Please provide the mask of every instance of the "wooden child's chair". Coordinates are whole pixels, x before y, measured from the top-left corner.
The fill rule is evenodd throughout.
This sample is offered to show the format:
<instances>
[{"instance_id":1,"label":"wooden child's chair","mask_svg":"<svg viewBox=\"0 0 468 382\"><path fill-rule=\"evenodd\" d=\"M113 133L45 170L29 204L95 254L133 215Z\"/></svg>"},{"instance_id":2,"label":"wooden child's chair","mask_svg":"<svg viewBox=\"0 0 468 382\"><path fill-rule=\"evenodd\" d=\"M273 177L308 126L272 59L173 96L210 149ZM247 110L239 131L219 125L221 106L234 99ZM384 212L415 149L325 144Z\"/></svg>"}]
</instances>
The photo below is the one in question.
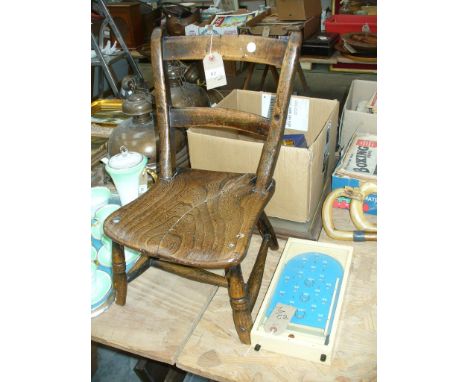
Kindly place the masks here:
<instances>
[{"instance_id":1,"label":"wooden child's chair","mask_svg":"<svg viewBox=\"0 0 468 382\"><path fill-rule=\"evenodd\" d=\"M148 191L132 202L116 211L105 221L104 231L113 241L112 259L113 263L113 279L117 304L124 305L126 300L127 284L151 265L190 279L228 288L235 326L241 342L250 345L250 331L253 324L251 312L259 292L268 248L277 249L278 245L274 231L263 210L274 193L275 183L272 177L280 150L302 37L299 32L292 32L288 41L247 35L231 36L202 36L162 37L161 29L154 29L151 40L152 66L155 84L156 114L160 137L160 177ZM243 61L281 66L277 95L270 120L253 114L224 108L171 108L163 61L174 60L201 60L210 50L221 54L224 60ZM181 128L197 127L234 129L266 139L256 174L240 174L189 169L172 169L171 158L170 128ZM241 264L246 255L255 225L263 239L254 267L246 283L243 278ZM125 273L124 246L139 251L143 255L128 274ZM207 269L225 269L225 276L215 274Z\"/></svg>"}]
</instances>

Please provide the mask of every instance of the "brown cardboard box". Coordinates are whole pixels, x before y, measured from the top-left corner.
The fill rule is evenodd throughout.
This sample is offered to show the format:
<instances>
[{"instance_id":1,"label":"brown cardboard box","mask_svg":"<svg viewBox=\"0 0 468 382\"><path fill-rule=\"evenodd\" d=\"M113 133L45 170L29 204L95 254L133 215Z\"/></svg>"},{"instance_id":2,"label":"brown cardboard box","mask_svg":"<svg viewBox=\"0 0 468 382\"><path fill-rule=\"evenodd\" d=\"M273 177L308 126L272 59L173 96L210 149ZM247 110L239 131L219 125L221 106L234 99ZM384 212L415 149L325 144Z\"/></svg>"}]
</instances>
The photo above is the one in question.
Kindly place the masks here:
<instances>
[{"instance_id":1,"label":"brown cardboard box","mask_svg":"<svg viewBox=\"0 0 468 382\"><path fill-rule=\"evenodd\" d=\"M341 120L339 144L343 148L348 145L352 137L356 132L373 134L377 135L377 114L357 111L356 109L360 101L369 100L377 90L377 81L353 80L351 84L347 98L343 108L343 111Z\"/></svg>"},{"instance_id":2,"label":"brown cardboard box","mask_svg":"<svg viewBox=\"0 0 468 382\"><path fill-rule=\"evenodd\" d=\"M278 15L269 15L255 22L249 21L245 26L239 27L239 31L254 35L273 36L286 36L292 31L302 31L304 40L320 30L320 23L321 19L320 16L315 16L303 21L285 22L279 20Z\"/></svg>"},{"instance_id":3,"label":"brown cardboard box","mask_svg":"<svg viewBox=\"0 0 468 382\"><path fill-rule=\"evenodd\" d=\"M274 178L276 182L276 190L266 209L267 215L297 222L308 222L313 216L318 206L321 194L326 180L330 178L335 165L334 149L336 144L339 104L337 100L318 99L292 96L309 107L308 118L306 122L306 132L293 129L286 129L285 134L303 133L306 137L308 148L301 148L282 146L274 174ZM189 151L192 168L240 173L250 172L255 173L263 146L263 142L232 131L197 128L190 128L188 132ZM262 100L268 93L235 89L216 106L245 111L262 115Z\"/></svg>"},{"instance_id":4,"label":"brown cardboard box","mask_svg":"<svg viewBox=\"0 0 468 382\"><path fill-rule=\"evenodd\" d=\"M314 16L320 16L322 11L321 0L277 0L277 9L278 15L280 20L305 20L310 18Z\"/></svg>"}]
</instances>

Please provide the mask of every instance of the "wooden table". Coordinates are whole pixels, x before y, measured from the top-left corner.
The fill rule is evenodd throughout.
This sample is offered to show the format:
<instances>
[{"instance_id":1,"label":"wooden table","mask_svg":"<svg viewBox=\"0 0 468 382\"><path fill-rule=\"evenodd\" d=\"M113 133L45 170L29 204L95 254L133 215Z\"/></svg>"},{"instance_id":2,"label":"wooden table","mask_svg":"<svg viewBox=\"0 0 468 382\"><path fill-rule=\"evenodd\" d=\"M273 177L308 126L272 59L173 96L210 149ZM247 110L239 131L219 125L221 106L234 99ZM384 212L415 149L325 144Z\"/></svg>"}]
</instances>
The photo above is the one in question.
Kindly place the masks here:
<instances>
[{"instance_id":1,"label":"wooden table","mask_svg":"<svg viewBox=\"0 0 468 382\"><path fill-rule=\"evenodd\" d=\"M262 349L257 353L251 346L241 344L234 328L226 289L195 283L152 269L130 284L127 305L123 307L113 305L110 310L92 321L93 340L135 353L148 358L175 364L181 369L219 381L302 381L334 381L341 382L376 381L376 242L352 243L355 249L349 281L339 325L335 354L331 367L269 352ZM280 250L269 252L262 285L253 315L257 314L285 244L286 240L279 240ZM250 271L261 240L255 234L247 258L242 262L247 275ZM336 224L340 228L350 228L347 210L335 210ZM322 230L320 241L337 242L329 239ZM347 245L351 242L340 242Z\"/></svg>"},{"instance_id":2,"label":"wooden table","mask_svg":"<svg viewBox=\"0 0 468 382\"><path fill-rule=\"evenodd\" d=\"M376 242L354 243L355 252L338 331L335 355L331 367L261 350L257 353L253 348L240 343L230 319L230 308L226 305L227 293L226 289L219 289L212 300L178 358L176 364L180 368L202 376L220 381L289 381L341 381L376 381ZM256 316L286 241L280 239L280 251L270 252L266 265L263 283L253 314ZM347 210L335 211L337 227L349 227ZM243 264L251 268L256 249L252 248ZM337 242L329 239L323 231L319 241ZM254 247L260 243L259 238L255 238Z\"/></svg>"},{"instance_id":3,"label":"wooden table","mask_svg":"<svg viewBox=\"0 0 468 382\"><path fill-rule=\"evenodd\" d=\"M125 306L119 306L114 303L109 310L92 320L92 341L107 345L151 359L174 365L178 355L210 301L216 291L217 287L181 278L151 267L142 275L130 283L128 287L127 301Z\"/></svg>"},{"instance_id":4,"label":"wooden table","mask_svg":"<svg viewBox=\"0 0 468 382\"><path fill-rule=\"evenodd\" d=\"M338 70L334 68L333 65L340 64L349 64L364 65L362 69L357 68L348 70L348 71L353 72L353 71L358 72L377 73L377 69L365 69L366 65L373 64L378 64L365 61L359 61L348 58L344 56L339 52L335 51L330 57L326 58L311 56L304 55L300 57L299 62L301 66L304 70L311 70L314 63L315 64L328 64L331 71L335 71Z\"/></svg>"}]
</instances>

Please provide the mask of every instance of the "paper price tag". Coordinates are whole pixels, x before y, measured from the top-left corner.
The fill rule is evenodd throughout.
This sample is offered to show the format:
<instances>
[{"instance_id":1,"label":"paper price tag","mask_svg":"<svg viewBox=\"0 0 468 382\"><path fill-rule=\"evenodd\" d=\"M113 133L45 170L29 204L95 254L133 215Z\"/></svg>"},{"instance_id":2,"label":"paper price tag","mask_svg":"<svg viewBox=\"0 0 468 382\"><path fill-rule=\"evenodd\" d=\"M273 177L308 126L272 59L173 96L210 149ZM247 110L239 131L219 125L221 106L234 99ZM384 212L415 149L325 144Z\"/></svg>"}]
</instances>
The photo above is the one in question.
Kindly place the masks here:
<instances>
[{"instance_id":1,"label":"paper price tag","mask_svg":"<svg viewBox=\"0 0 468 382\"><path fill-rule=\"evenodd\" d=\"M292 95L289 106L286 124L285 128L301 131L308 131L309 110L309 101L310 100L293 96ZM271 118L272 110L276 99L276 95L268 94L262 94L262 116L266 118Z\"/></svg>"},{"instance_id":2,"label":"paper price tag","mask_svg":"<svg viewBox=\"0 0 468 382\"><path fill-rule=\"evenodd\" d=\"M293 316L296 310L296 308L292 306L279 303L277 303L274 309L271 314L266 321L264 325L264 330L268 333L275 335L280 334L285 331Z\"/></svg>"},{"instance_id":3,"label":"paper price tag","mask_svg":"<svg viewBox=\"0 0 468 382\"><path fill-rule=\"evenodd\" d=\"M140 195L144 193L148 190L148 176L145 170L140 174L139 183L138 194Z\"/></svg>"},{"instance_id":4,"label":"paper price tag","mask_svg":"<svg viewBox=\"0 0 468 382\"><path fill-rule=\"evenodd\" d=\"M222 56L216 52L212 52L211 54L207 54L203 59L203 63L205 74L207 89L210 90L210 89L226 85L227 83Z\"/></svg>"}]
</instances>

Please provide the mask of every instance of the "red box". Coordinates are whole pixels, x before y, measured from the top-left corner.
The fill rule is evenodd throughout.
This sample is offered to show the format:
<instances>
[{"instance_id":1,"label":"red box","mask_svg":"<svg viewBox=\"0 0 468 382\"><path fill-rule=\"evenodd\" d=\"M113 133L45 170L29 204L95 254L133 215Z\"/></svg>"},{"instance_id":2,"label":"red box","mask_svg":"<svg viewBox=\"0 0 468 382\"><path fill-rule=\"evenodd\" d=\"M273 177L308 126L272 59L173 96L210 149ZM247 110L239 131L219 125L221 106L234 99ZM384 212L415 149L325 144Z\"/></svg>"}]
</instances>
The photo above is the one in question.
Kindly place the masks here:
<instances>
[{"instance_id":1,"label":"red box","mask_svg":"<svg viewBox=\"0 0 468 382\"><path fill-rule=\"evenodd\" d=\"M377 16L373 15L372 16L366 15L357 15L339 14L337 15L333 15L325 21L325 30L330 33L334 32L335 33L343 34L353 32L363 32L362 28L366 23L369 27L369 32L373 33L377 33Z\"/></svg>"}]
</instances>

